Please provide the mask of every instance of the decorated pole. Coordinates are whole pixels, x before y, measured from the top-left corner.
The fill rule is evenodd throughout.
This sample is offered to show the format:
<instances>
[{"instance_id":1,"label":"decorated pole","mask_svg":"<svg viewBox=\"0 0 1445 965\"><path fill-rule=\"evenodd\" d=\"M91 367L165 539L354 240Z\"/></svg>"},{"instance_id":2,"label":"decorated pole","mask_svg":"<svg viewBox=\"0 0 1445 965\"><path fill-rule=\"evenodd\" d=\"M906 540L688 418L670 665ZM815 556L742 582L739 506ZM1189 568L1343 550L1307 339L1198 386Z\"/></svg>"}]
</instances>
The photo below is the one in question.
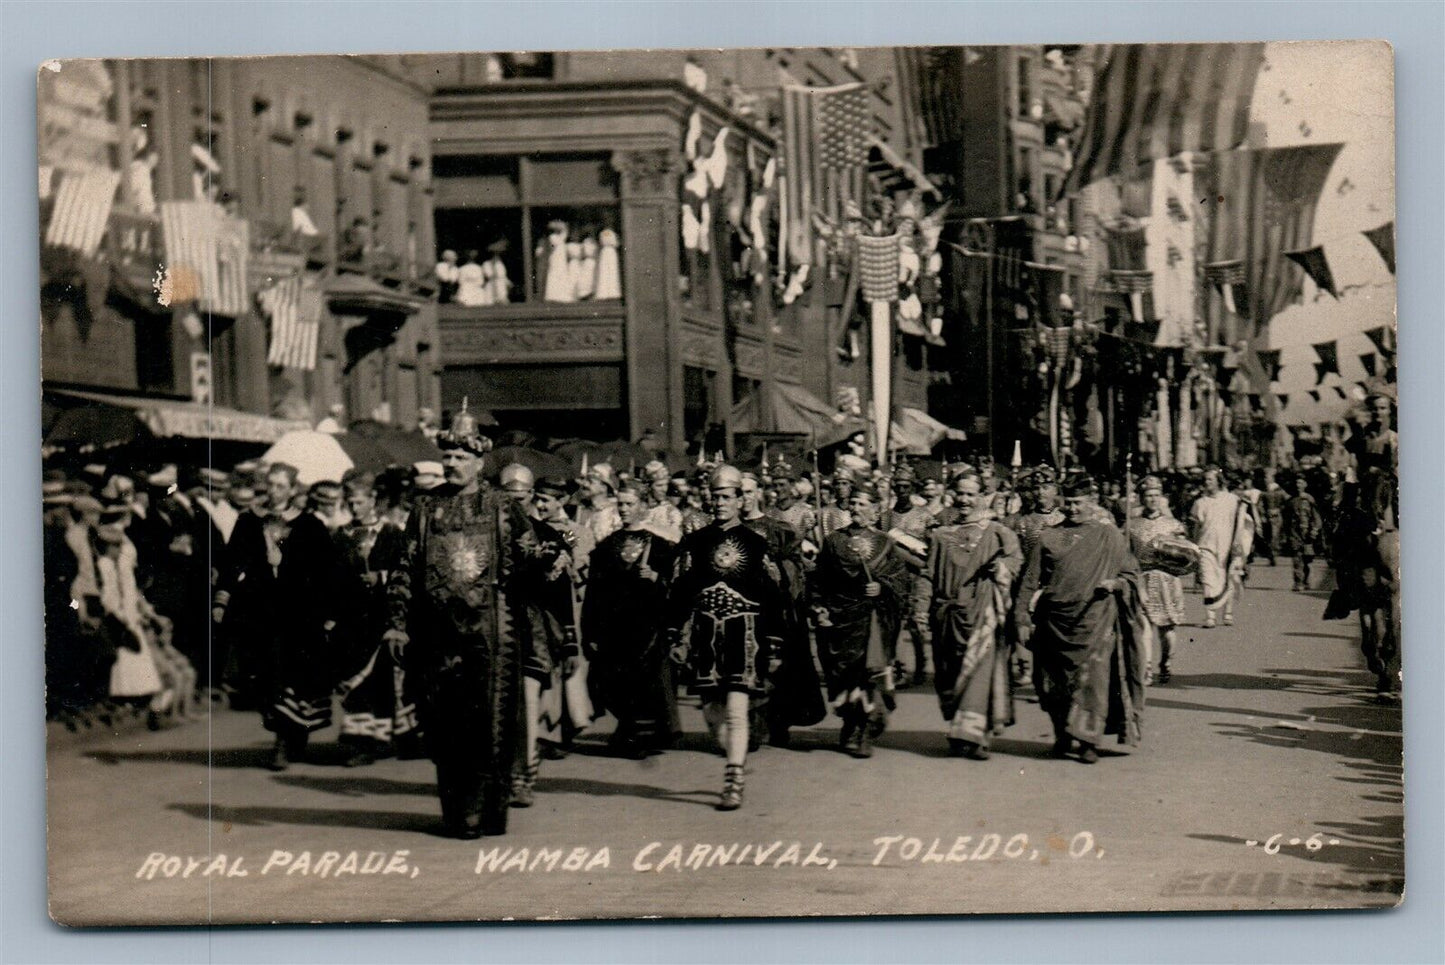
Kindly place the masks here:
<instances>
[{"instance_id":1,"label":"decorated pole","mask_svg":"<svg viewBox=\"0 0 1445 965\"><path fill-rule=\"evenodd\" d=\"M859 264L862 296L870 307L870 355L873 421L875 429L876 454L879 465L887 465L889 457L888 441L891 412L892 329L891 325L892 307L899 299L900 259L900 237L896 232L885 236L863 234L858 237ZM874 229L881 232L883 223L874 221Z\"/></svg>"}]
</instances>

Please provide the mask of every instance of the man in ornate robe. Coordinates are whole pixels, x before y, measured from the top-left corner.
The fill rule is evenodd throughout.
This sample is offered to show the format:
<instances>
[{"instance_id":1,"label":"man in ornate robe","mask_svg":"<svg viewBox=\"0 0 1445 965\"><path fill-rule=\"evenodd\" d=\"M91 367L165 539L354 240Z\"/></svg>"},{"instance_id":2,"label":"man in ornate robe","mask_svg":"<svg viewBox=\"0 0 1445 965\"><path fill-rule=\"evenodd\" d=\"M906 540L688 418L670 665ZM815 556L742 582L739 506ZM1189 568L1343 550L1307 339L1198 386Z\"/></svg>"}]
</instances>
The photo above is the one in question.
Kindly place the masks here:
<instances>
[{"instance_id":1,"label":"man in ornate robe","mask_svg":"<svg viewBox=\"0 0 1445 965\"><path fill-rule=\"evenodd\" d=\"M824 669L829 701L843 723L839 744L846 753L859 758L871 757L870 743L883 733L887 722L886 701L891 700L890 670L901 616L908 604L912 583L909 567L888 536L875 527L880 508L876 488L867 482L854 489L850 502L851 525L826 537L814 575L812 601L816 623L819 654Z\"/></svg>"},{"instance_id":2,"label":"man in ornate robe","mask_svg":"<svg viewBox=\"0 0 1445 965\"><path fill-rule=\"evenodd\" d=\"M1117 734L1121 743L1139 743L1144 693L1144 629L1140 626L1137 599L1138 566L1128 548L1127 536L1111 523L1100 520L1093 480L1082 474L1065 483L1065 524L1045 530L1028 559L1015 604L1015 615L1021 638L1035 656L1034 683L1043 709L1050 715L1055 734L1054 757L1065 757L1078 740L1080 761L1091 764L1098 760L1096 748L1105 734ZM1039 591L1031 613L1029 603Z\"/></svg>"},{"instance_id":3,"label":"man in ornate robe","mask_svg":"<svg viewBox=\"0 0 1445 965\"><path fill-rule=\"evenodd\" d=\"M1014 532L994 520L981 477L971 471L954 476L952 484L959 522L933 530L927 566L928 579L931 587L935 684L952 754L980 760L988 759L990 737L1013 723L1010 652L1004 632L1009 609L1008 591L1024 562Z\"/></svg>"},{"instance_id":4,"label":"man in ornate robe","mask_svg":"<svg viewBox=\"0 0 1445 965\"><path fill-rule=\"evenodd\" d=\"M592 551L588 590L582 606L582 638L589 660L593 683L603 705L619 721L608 745L621 756L639 758L658 751L668 742L667 655L661 641L668 588L677 558L677 545L651 532L645 525L645 493L641 484L630 480L617 492L617 509L624 527L608 536Z\"/></svg>"},{"instance_id":5,"label":"man in ornate robe","mask_svg":"<svg viewBox=\"0 0 1445 965\"><path fill-rule=\"evenodd\" d=\"M388 585L389 628L384 635L394 654L419 678L428 748L435 765L444 826L449 835L467 839L505 833L521 725L521 668L526 640L519 640L512 596L514 578L527 567L521 544L532 526L518 501L492 490L479 476L490 442L476 433L475 420L462 412L436 441L444 449L445 485L418 495L408 521L402 553Z\"/></svg>"}]
</instances>

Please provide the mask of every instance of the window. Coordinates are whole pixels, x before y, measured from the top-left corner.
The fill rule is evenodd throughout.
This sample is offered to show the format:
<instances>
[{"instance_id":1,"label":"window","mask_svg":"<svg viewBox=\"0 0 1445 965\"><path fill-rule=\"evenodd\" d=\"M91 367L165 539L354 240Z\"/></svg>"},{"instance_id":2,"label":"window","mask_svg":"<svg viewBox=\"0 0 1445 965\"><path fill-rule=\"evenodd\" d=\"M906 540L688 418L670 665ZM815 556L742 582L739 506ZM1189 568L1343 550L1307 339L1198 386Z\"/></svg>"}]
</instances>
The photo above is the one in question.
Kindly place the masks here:
<instances>
[{"instance_id":1,"label":"window","mask_svg":"<svg viewBox=\"0 0 1445 965\"><path fill-rule=\"evenodd\" d=\"M1031 59L1027 57L1020 57L1017 62L1017 108L1019 117L1028 117L1032 106Z\"/></svg>"},{"instance_id":2,"label":"window","mask_svg":"<svg viewBox=\"0 0 1445 965\"><path fill-rule=\"evenodd\" d=\"M606 156L572 154L529 156L440 156L434 159L436 249L456 252L459 265L477 264L479 270L465 272L456 299L464 305L489 305L513 302L562 302L612 300L621 298L617 176ZM492 266L499 263L505 271L500 276Z\"/></svg>"}]
</instances>

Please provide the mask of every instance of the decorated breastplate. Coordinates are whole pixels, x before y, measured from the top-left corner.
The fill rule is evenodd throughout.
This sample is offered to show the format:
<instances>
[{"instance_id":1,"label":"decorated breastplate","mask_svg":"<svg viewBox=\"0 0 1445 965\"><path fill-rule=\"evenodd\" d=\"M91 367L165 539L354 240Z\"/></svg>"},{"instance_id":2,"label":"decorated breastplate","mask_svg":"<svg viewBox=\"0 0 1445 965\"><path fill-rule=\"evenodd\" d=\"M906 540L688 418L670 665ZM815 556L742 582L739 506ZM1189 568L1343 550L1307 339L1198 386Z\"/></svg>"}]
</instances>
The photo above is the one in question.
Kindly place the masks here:
<instances>
[{"instance_id":1,"label":"decorated breastplate","mask_svg":"<svg viewBox=\"0 0 1445 965\"><path fill-rule=\"evenodd\" d=\"M428 508L428 524L431 530L426 552L427 591L435 600L452 599L473 606L481 606L488 597L495 563L497 538L495 522L482 500L457 497Z\"/></svg>"},{"instance_id":2,"label":"decorated breastplate","mask_svg":"<svg viewBox=\"0 0 1445 965\"><path fill-rule=\"evenodd\" d=\"M626 564L630 566L639 562L648 547L648 539L644 536L628 534L620 542L617 549L618 557Z\"/></svg>"},{"instance_id":3,"label":"decorated breastplate","mask_svg":"<svg viewBox=\"0 0 1445 965\"><path fill-rule=\"evenodd\" d=\"M874 559L880 554L886 537L875 529L857 528L845 532L844 538L840 541L843 557L850 562L868 562Z\"/></svg>"}]
</instances>

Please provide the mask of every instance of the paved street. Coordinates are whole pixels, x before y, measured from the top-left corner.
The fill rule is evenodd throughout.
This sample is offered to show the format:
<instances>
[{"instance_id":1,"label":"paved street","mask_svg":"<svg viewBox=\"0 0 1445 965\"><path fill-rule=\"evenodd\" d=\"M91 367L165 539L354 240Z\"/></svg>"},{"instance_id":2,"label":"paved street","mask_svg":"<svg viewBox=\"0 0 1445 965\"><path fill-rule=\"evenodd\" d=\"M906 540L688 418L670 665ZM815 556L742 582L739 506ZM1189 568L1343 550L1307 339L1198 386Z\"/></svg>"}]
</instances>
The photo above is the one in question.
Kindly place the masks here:
<instances>
[{"instance_id":1,"label":"paved street","mask_svg":"<svg viewBox=\"0 0 1445 965\"><path fill-rule=\"evenodd\" d=\"M1355 622L1322 622L1325 593L1291 594L1288 565L1255 567L1235 628L1185 628L1172 684L1150 690L1142 746L1090 766L1048 759L1049 723L1026 692L1018 719L986 763L947 758L932 692L907 691L874 759L857 762L834 751L835 723L799 735L794 750L765 749L750 759L745 808L729 815L712 810L724 768L708 747L699 711L688 706L686 747L643 763L609 759L592 739L566 761L544 763L536 807L514 813L508 836L464 843L435 836L438 810L428 761L385 761L362 771L344 769L327 732L312 762L275 775L260 768L270 744L255 715L226 712L182 729L57 745L48 761L52 914L72 924L478 918L825 915L1353 906L1394 904L1403 872L1400 709L1377 703L1357 650ZM1202 617L1197 593L1189 601L1191 621Z\"/></svg>"}]
</instances>

